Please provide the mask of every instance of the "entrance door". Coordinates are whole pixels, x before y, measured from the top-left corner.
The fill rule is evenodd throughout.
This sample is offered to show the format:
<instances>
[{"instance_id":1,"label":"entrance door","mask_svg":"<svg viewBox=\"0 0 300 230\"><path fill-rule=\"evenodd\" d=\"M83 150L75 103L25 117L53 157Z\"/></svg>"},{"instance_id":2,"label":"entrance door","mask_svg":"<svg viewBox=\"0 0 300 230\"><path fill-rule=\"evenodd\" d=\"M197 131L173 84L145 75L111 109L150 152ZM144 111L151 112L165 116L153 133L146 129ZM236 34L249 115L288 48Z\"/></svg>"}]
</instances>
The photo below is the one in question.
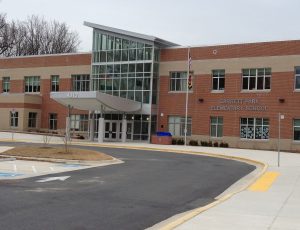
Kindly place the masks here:
<instances>
[{"instance_id":1,"label":"entrance door","mask_svg":"<svg viewBox=\"0 0 300 230\"><path fill-rule=\"evenodd\" d=\"M118 139L118 123L120 122L116 121L105 121L105 126L104 139L110 141L117 141Z\"/></svg>"},{"instance_id":2,"label":"entrance door","mask_svg":"<svg viewBox=\"0 0 300 230\"><path fill-rule=\"evenodd\" d=\"M127 121L127 125L126 138L128 140L133 140L133 122L131 121Z\"/></svg>"}]
</instances>

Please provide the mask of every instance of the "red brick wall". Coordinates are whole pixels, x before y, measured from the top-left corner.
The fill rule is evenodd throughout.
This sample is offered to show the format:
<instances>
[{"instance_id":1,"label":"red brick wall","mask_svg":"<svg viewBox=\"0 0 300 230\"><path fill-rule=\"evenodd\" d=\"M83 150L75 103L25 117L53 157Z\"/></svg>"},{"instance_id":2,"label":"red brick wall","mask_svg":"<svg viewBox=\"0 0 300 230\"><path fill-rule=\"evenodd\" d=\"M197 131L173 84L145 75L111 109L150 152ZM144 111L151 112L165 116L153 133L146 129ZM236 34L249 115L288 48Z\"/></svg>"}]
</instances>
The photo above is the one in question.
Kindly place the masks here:
<instances>
[{"instance_id":1,"label":"red brick wall","mask_svg":"<svg viewBox=\"0 0 300 230\"><path fill-rule=\"evenodd\" d=\"M24 80L10 80L10 93L24 93Z\"/></svg>"},{"instance_id":2,"label":"red brick wall","mask_svg":"<svg viewBox=\"0 0 300 230\"><path fill-rule=\"evenodd\" d=\"M15 68L43 67L58 66L63 66L90 65L91 63L91 55L90 53L86 53L84 54L72 54L54 55L50 55L32 56L24 57L0 58L0 68L4 69Z\"/></svg>"},{"instance_id":3,"label":"red brick wall","mask_svg":"<svg viewBox=\"0 0 300 230\"><path fill-rule=\"evenodd\" d=\"M282 122L282 129L281 134L282 138L293 139L293 129L292 127L294 118L300 118L300 92L294 92L294 72L286 72L284 73L272 73L271 84L271 92L265 92L241 93L241 74L226 74L225 89L224 93L211 93L211 75L199 75L194 77L193 84L193 93L189 93L189 114L192 118L192 135L210 135L210 116L223 116L224 122L222 135L240 137L240 117L262 117L269 118L270 124L270 138L277 138L278 132L277 126L278 122L278 112L284 113L285 118ZM169 76L164 76L160 78L159 114L163 113L164 117L159 117L159 127L164 126L164 128L160 128L161 131L167 131L168 127L168 115L185 115L185 93L169 93ZM258 105L263 105L267 106L267 111L214 111L210 110L210 106L220 105L219 100L224 99L248 99L253 98L258 99ZM277 99L284 98L286 102L280 103ZM200 98L204 100L201 104L198 100Z\"/></svg>"},{"instance_id":4,"label":"red brick wall","mask_svg":"<svg viewBox=\"0 0 300 230\"><path fill-rule=\"evenodd\" d=\"M50 84L50 79L45 79L41 81L41 86L42 86L41 90L42 100L42 119L41 128L48 128L49 113L57 113L58 115L58 129L64 129L65 127L66 117L68 114L68 109L64 106L58 103L52 99L50 97L50 89L51 91ZM72 83L71 78L60 78L59 81L59 91L71 91L71 87ZM72 109L70 114L85 114L89 112L87 111L82 111L80 110Z\"/></svg>"},{"instance_id":5,"label":"red brick wall","mask_svg":"<svg viewBox=\"0 0 300 230\"><path fill-rule=\"evenodd\" d=\"M284 41L272 42L252 43L241 44L223 45L214 46L198 47L194 47L190 48L191 56L193 60L214 59L236 58L245 57L251 57L274 56L291 55L300 54L300 40L296 40L292 41ZM170 48L168 49L163 49L161 52L161 61L172 61L187 60L187 48Z\"/></svg>"}]
</instances>

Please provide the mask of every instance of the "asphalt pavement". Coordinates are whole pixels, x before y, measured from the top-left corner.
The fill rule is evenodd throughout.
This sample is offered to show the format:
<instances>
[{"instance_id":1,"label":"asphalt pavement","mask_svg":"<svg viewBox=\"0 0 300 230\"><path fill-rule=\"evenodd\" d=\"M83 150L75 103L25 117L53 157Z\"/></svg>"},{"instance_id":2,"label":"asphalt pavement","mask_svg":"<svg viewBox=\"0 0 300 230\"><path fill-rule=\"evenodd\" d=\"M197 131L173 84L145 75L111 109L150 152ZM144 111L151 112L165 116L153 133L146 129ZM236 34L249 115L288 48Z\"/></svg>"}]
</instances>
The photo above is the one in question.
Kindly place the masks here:
<instances>
[{"instance_id":1,"label":"asphalt pavement","mask_svg":"<svg viewBox=\"0 0 300 230\"><path fill-rule=\"evenodd\" d=\"M234 183L255 169L252 165L236 161L205 156L198 156L160 151L94 147L81 147L97 150L123 160L124 164L112 165L56 174L54 176L70 176L66 181L36 182L44 177L36 177L18 180L0 181L0 217L1 229L10 230L19 229L53 229L57 230L62 229L120 229L124 230L145 229L179 213L203 206L214 201L216 197ZM2 143L0 145L12 146L12 143Z\"/></svg>"}]
</instances>

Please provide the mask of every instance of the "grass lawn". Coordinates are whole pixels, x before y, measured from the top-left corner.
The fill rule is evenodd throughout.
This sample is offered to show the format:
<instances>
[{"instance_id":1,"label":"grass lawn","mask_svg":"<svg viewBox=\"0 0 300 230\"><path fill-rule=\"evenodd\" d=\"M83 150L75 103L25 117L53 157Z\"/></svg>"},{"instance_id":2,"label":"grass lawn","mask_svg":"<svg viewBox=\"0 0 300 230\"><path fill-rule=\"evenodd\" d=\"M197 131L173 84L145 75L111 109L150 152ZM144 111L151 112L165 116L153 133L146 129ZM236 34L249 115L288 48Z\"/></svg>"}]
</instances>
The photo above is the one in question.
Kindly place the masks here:
<instances>
[{"instance_id":1,"label":"grass lawn","mask_svg":"<svg viewBox=\"0 0 300 230\"><path fill-rule=\"evenodd\" d=\"M110 160L114 159L110 156L100 152L95 151L76 148L69 148L69 149L68 153L65 152L65 148L63 147L54 147L46 146L48 147L38 146L19 146L9 150L2 153L0 155L17 156L29 157L46 158L62 159L71 160L84 160L93 161L106 160Z\"/></svg>"}]
</instances>

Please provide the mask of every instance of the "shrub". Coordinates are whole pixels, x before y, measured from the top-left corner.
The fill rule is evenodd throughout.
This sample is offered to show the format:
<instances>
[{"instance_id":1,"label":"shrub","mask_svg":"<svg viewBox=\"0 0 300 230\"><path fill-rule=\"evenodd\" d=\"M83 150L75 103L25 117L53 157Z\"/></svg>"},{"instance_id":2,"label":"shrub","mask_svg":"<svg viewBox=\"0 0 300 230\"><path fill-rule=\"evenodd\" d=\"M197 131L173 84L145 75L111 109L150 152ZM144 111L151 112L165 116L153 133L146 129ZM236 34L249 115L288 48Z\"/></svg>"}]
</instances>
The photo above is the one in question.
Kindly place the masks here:
<instances>
[{"instance_id":1,"label":"shrub","mask_svg":"<svg viewBox=\"0 0 300 230\"><path fill-rule=\"evenodd\" d=\"M220 145L220 147L227 148L230 146L228 145L230 144L221 142Z\"/></svg>"},{"instance_id":2,"label":"shrub","mask_svg":"<svg viewBox=\"0 0 300 230\"><path fill-rule=\"evenodd\" d=\"M209 147L212 147L213 146L212 141L209 141L208 144Z\"/></svg>"},{"instance_id":3,"label":"shrub","mask_svg":"<svg viewBox=\"0 0 300 230\"><path fill-rule=\"evenodd\" d=\"M219 147L219 143L218 142L214 142L213 146L215 147Z\"/></svg>"},{"instance_id":4,"label":"shrub","mask_svg":"<svg viewBox=\"0 0 300 230\"><path fill-rule=\"evenodd\" d=\"M208 146L208 142L206 141L202 141L200 142L201 146Z\"/></svg>"},{"instance_id":5,"label":"shrub","mask_svg":"<svg viewBox=\"0 0 300 230\"><path fill-rule=\"evenodd\" d=\"M172 145L176 145L177 143L177 139L173 138L172 139Z\"/></svg>"},{"instance_id":6,"label":"shrub","mask_svg":"<svg viewBox=\"0 0 300 230\"><path fill-rule=\"evenodd\" d=\"M198 141L194 140L190 140L189 143L190 146L198 146L198 144L199 146Z\"/></svg>"},{"instance_id":7,"label":"shrub","mask_svg":"<svg viewBox=\"0 0 300 230\"><path fill-rule=\"evenodd\" d=\"M178 139L177 141L177 145L184 145L184 140L182 139Z\"/></svg>"}]
</instances>

